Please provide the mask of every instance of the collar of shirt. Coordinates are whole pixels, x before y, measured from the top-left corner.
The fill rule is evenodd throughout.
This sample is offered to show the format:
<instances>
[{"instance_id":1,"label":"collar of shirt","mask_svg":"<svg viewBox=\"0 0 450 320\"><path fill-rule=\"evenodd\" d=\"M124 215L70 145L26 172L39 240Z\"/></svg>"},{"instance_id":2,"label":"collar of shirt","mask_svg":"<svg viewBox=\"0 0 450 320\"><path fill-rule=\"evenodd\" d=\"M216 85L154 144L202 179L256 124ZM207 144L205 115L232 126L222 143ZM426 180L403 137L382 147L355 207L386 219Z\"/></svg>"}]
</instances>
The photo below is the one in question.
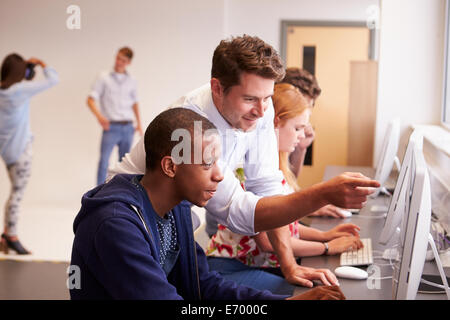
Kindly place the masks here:
<instances>
[{"instance_id":1,"label":"collar of shirt","mask_svg":"<svg viewBox=\"0 0 450 320\"><path fill-rule=\"evenodd\" d=\"M123 73L119 73L114 70L113 69L110 73L110 74L112 78L120 83L121 83L126 80L125 79L129 77L129 75L127 71L126 71Z\"/></svg>"}]
</instances>

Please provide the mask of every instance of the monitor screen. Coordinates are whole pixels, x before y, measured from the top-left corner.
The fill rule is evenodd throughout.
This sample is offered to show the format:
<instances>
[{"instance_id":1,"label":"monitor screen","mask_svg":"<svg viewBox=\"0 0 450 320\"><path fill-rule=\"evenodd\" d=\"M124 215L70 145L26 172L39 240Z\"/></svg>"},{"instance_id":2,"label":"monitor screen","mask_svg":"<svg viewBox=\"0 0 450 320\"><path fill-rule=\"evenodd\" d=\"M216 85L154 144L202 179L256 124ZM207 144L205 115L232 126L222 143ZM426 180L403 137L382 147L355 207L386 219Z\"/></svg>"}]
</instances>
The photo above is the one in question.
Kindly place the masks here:
<instances>
[{"instance_id":1,"label":"monitor screen","mask_svg":"<svg viewBox=\"0 0 450 320\"><path fill-rule=\"evenodd\" d=\"M405 195L404 193L406 189L402 187L407 180L408 175L410 171L411 160L413 153L413 149L416 148L421 151L423 147L423 134L417 129L411 133L407 147L403 159L401 168L397 180L393 195L390 202L383 229L380 236L379 242L384 245L387 244L394 234L396 229L400 224L403 213L401 210L405 204Z\"/></svg>"},{"instance_id":2,"label":"monitor screen","mask_svg":"<svg viewBox=\"0 0 450 320\"><path fill-rule=\"evenodd\" d=\"M374 179L380 182L381 187L376 190L372 195L372 197L377 197L382 187L384 187L392 170L397 154L400 136L400 121L397 119L395 119L390 121L387 127L386 133L384 138L380 156L377 162L375 175Z\"/></svg>"},{"instance_id":3,"label":"monitor screen","mask_svg":"<svg viewBox=\"0 0 450 320\"><path fill-rule=\"evenodd\" d=\"M399 258L394 262L393 283L393 299L415 299L420 281L425 260L431 221L431 196L429 178L426 163L421 149L417 148L413 148L412 156L410 158L410 165L403 184L401 193L404 198L404 205L397 210L402 214L398 243Z\"/></svg>"}]
</instances>

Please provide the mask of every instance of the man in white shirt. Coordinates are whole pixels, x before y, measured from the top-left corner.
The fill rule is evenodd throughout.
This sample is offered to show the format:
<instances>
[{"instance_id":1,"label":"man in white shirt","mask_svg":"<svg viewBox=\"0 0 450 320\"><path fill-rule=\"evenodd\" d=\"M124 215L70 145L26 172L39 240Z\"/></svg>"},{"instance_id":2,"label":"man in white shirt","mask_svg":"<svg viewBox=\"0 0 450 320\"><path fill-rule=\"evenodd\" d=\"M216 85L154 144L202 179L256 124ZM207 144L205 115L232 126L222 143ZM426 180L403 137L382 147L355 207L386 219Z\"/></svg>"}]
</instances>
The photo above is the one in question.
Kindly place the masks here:
<instances>
[{"instance_id":1,"label":"man in white shirt","mask_svg":"<svg viewBox=\"0 0 450 320\"><path fill-rule=\"evenodd\" d=\"M217 222L226 225L234 232L250 235L267 230L272 245L278 256L282 271L287 281L312 288L312 280L319 280L326 284L337 284L337 278L328 270L302 267L297 264L290 246L288 224L328 204L332 204L345 208L361 208L374 187L379 187L378 182L369 179L358 173L346 173L328 181L321 183L286 196L282 195L282 174L279 169L278 148L273 122L274 112L271 98L275 81L283 79L284 68L278 55L272 47L258 38L245 35L221 42L214 52L210 83L191 92L171 106L189 108L208 118L218 129L222 139L222 156L219 162L224 178L213 197L206 206L207 214ZM143 139L138 143L110 173L145 173L145 153ZM232 170L243 163L246 179L244 191Z\"/></svg>"},{"instance_id":2,"label":"man in white shirt","mask_svg":"<svg viewBox=\"0 0 450 320\"><path fill-rule=\"evenodd\" d=\"M138 131L141 136L143 135L137 98L137 86L136 81L127 73L126 68L131 62L133 55L133 51L127 47L122 47L117 54L113 71L105 72L101 73L95 82L89 95L87 101L88 106L97 119L103 130L101 145L101 151L97 175L97 185L105 182L109 159L114 146L118 145L119 151L119 161L130 150L133 138L134 131ZM137 126L134 130L133 119L136 118Z\"/></svg>"}]
</instances>

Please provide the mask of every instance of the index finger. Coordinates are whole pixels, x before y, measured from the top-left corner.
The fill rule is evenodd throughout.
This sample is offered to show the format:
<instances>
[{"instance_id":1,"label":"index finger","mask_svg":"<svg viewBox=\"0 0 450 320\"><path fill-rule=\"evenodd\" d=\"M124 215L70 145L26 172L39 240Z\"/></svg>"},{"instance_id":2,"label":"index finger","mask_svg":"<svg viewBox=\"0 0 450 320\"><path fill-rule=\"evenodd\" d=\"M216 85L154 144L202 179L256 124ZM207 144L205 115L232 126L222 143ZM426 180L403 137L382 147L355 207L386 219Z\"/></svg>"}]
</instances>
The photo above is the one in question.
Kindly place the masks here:
<instances>
[{"instance_id":1,"label":"index finger","mask_svg":"<svg viewBox=\"0 0 450 320\"><path fill-rule=\"evenodd\" d=\"M317 270L316 276L324 285L329 286L332 284L328 281L327 276L324 272L318 271ZM333 284L335 284L334 282Z\"/></svg>"},{"instance_id":2,"label":"index finger","mask_svg":"<svg viewBox=\"0 0 450 320\"><path fill-rule=\"evenodd\" d=\"M330 283L335 286L339 284L338 279L336 277L330 270L326 269L318 269L317 271L321 272L326 278L329 282Z\"/></svg>"},{"instance_id":3,"label":"index finger","mask_svg":"<svg viewBox=\"0 0 450 320\"><path fill-rule=\"evenodd\" d=\"M366 197L374 193L377 189L378 188L368 187L363 187L357 186L359 187L353 187L352 190L351 196L354 197L354 200L362 202L364 202L367 200L363 198ZM360 197L361 198L357 200L356 197Z\"/></svg>"},{"instance_id":4,"label":"index finger","mask_svg":"<svg viewBox=\"0 0 450 320\"><path fill-rule=\"evenodd\" d=\"M348 178L347 184L352 186L356 188L359 187L374 188L378 188L380 187L380 183L378 181L367 178Z\"/></svg>"},{"instance_id":5,"label":"index finger","mask_svg":"<svg viewBox=\"0 0 450 320\"><path fill-rule=\"evenodd\" d=\"M359 234L358 229L351 229L347 232L351 235L354 236L359 236Z\"/></svg>"},{"instance_id":6,"label":"index finger","mask_svg":"<svg viewBox=\"0 0 450 320\"><path fill-rule=\"evenodd\" d=\"M294 277L297 282L300 286L311 288L313 287L313 282L307 279L301 277L297 275L294 276Z\"/></svg>"},{"instance_id":7,"label":"index finger","mask_svg":"<svg viewBox=\"0 0 450 320\"><path fill-rule=\"evenodd\" d=\"M366 176L359 172L344 172L343 174L350 177L356 178L369 179L370 181L370 178Z\"/></svg>"},{"instance_id":8,"label":"index finger","mask_svg":"<svg viewBox=\"0 0 450 320\"><path fill-rule=\"evenodd\" d=\"M363 242L359 239L356 239L356 243L358 247L358 249L361 248L365 247L364 246Z\"/></svg>"},{"instance_id":9,"label":"index finger","mask_svg":"<svg viewBox=\"0 0 450 320\"><path fill-rule=\"evenodd\" d=\"M357 225L353 223L345 223L338 226L342 227L340 228L349 229L353 229L360 230L360 227Z\"/></svg>"},{"instance_id":10,"label":"index finger","mask_svg":"<svg viewBox=\"0 0 450 320\"><path fill-rule=\"evenodd\" d=\"M348 227L350 229L350 233L354 234L355 235L359 235L359 231L361 230L360 227L354 224L349 224Z\"/></svg>"},{"instance_id":11,"label":"index finger","mask_svg":"<svg viewBox=\"0 0 450 320\"><path fill-rule=\"evenodd\" d=\"M355 224L351 223L350 222L349 227L353 229L351 230L356 230L360 231L361 230L359 226Z\"/></svg>"}]
</instances>

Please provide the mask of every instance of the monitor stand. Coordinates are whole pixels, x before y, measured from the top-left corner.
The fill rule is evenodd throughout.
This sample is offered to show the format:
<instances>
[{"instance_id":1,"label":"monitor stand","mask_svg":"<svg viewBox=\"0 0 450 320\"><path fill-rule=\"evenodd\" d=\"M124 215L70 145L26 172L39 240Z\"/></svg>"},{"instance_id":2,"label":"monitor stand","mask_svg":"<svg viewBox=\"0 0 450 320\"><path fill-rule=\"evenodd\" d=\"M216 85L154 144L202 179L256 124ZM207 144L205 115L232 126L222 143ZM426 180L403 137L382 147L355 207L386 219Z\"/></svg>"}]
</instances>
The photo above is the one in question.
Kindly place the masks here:
<instances>
[{"instance_id":1,"label":"monitor stand","mask_svg":"<svg viewBox=\"0 0 450 320\"><path fill-rule=\"evenodd\" d=\"M450 300L450 290L444 270L437 249L433 238L431 234L431 232L428 237L428 242L431 247L439 272L448 300Z\"/></svg>"},{"instance_id":2,"label":"monitor stand","mask_svg":"<svg viewBox=\"0 0 450 320\"><path fill-rule=\"evenodd\" d=\"M447 280L439 254L437 250L436 245L432 236L429 232L428 241L432 251L427 251L427 261L431 261L434 257L443 285L440 286L445 290L448 300L450 300L450 289ZM393 261L399 261L399 254L397 248L387 248L383 253L382 258L386 260Z\"/></svg>"}]
</instances>

